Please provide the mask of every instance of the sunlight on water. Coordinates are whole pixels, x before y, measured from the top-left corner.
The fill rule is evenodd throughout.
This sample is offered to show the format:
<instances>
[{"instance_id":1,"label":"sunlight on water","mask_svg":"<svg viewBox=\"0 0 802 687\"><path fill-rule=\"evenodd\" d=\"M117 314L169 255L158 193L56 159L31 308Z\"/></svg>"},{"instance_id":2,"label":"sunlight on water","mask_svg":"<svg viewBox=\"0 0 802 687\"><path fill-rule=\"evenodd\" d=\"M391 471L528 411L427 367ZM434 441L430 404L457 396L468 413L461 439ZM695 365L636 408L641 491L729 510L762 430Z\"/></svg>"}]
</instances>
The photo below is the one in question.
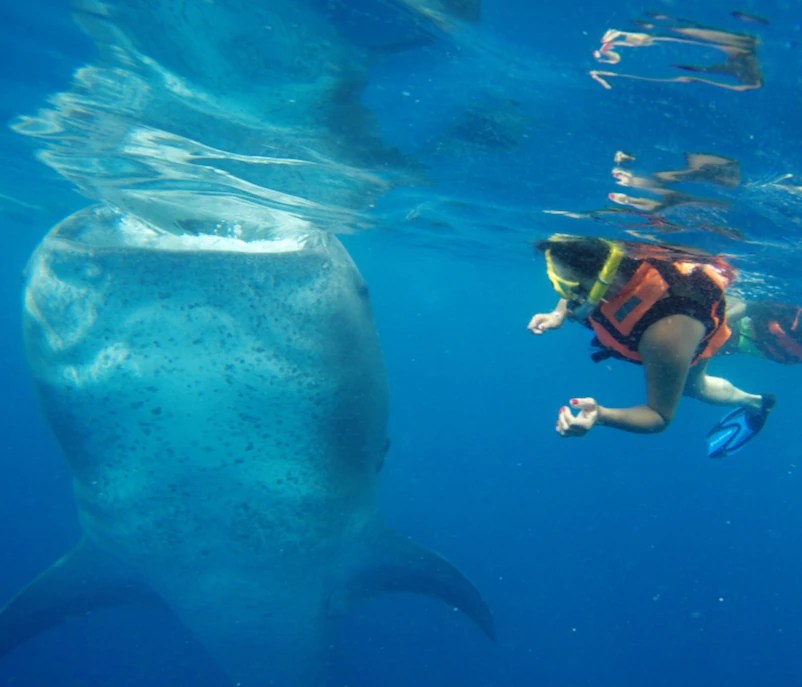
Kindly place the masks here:
<instances>
[{"instance_id":1,"label":"sunlight on water","mask_svg":"<svg viewBox=\"0 0 802 687\"><path fill-rule=\"evenodd\" d=\"M501 159L518 165L532 141L534 102L545 100L539 86L559 78L544 79L532 57L512 51L490 33L481 34L474 29L480 3L472 1L385 0L370 4L225 2L221 3L105 3L83 0L75 14L80 25L98 46L98 58L76 71L70 89L50 96L48 108L15 119L13 130L44 142L39 158L71 182L87 197L115 205L166 231L177 233L210 232L219 223L274 222L276 227L315 225L318 229L343 233L378 225L446 245L523 245L533 211L508 197L502 209L492 190L476 193ZM409 63L411 82L397 86L375 78ZM160 26L171 41L156 40L151 27ZM536 177L529 176L526 184L540 185Z\"/></svg>"},{"instance_id":2,"label":"sunlight on water","mask_svg":"<svg viewBox=\"0 0 802 687\"><path fill-rule=\"evenodd\" d=\"M15 131L43 142L39 157L87 196L130 212L165 233L225 235L231 226L271 226L279 231L317 229L341 234L378 226L422 245L480 254L528 255L528 242L556 230L684 243L748 260L754 273L777 272L772 245L802 251L797 220L802 206L797 169L802 163L758 112L747 118L747 110L782 84L763 77L767 51L770 72L783 48L767 18L742 12L725 14L713 25L651 11L605 32L592 25L582 30L584 51L555 57L535 43L516 45L494 31L493 8L469 1L383 0L371 3L291 2L111 3L81 0L75 18L97 46L97 57L76 71L70 89L50 96L48 107L12 121ZM588 72L615 89L604 91L586 76ZM610 69L593 70L595 60Z\"/></svg>"},{"instance_id":3,"label":"sunlight on water","mask_svg":"<svg viewBox=\"0 0 802 687\"><path fill-rule=\"evenodd\" d=\"M22 116L12 125L17 132L45 140L40 158L90 196L129 210L158 226L184 232L187 224L224 218L229 221L264 220L265 208L283 225L291 219L344 230L367 224L364 211L388 188L399 168L400 157L379 142L370 113L357 101L364 78L364 59L352 45L339 38L323 20L290 4L262 10L235 3L227 9L207 7L208 15L195 14L196 25L187 24L180 3L168 3L157 9L138 2L124 7L86 2L77 19L99 46L98 61L77 71L70 90L50 97L50 106L31 116ZM147 55L147 13L155 21L174 21L165 32L192 38L171 55ZM205 61L178 73L192 52ZM217 14L221 27L203 25Z\"/></svg>"}]
</instances>

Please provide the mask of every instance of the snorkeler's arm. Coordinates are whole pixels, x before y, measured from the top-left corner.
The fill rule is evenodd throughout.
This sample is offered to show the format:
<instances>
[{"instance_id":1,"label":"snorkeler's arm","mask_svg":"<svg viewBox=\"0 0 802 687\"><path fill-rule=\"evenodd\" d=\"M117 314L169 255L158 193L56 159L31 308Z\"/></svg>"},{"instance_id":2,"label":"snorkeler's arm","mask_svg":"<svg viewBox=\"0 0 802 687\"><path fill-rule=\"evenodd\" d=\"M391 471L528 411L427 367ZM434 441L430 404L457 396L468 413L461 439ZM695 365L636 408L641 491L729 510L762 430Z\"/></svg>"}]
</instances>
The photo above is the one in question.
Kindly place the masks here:
<instances>
[{"instance_id":1,"label":"snorkeler's arm","mask_svg":"<svg viewBox=\"0 0 802 687\"><path fill-rule=\"evenodd\" d=\"M598 406L598 417L596 424L635 433L655 433L663 431L670 422L649 406L645 404L628 408L609 408L602 406Z\"/></svg>"},{"instance_id":2,"label":"snorkeler's arm","mask_svg":"<svg viewBox=\"0 0 802 687\"><path fill-rule=\"evenodd\" d=\"M534 334L540 335L545 331L561 327L567 314L567 301L561 298L556 305L553 311L549 313L540 313L533 316L530 321L527 328Z\"/></svg>"},{"instance_id":3,"label":"snorkeler's arm","mask_svg":"<svg viewBox=\"0 0 802 687\"><path fill-rule=\"evenodd\" d=\"M597 423L631 432L642 433L653 433L663 431L671 421L681 398L687 376L697 348L704 334L704 326L699 321L684 315L673 315L662 319L650 326L643 335L638 349L642 358L646 384L647 400L645 404L623 409L599 407Z\"/></svg>"}]
</instances>

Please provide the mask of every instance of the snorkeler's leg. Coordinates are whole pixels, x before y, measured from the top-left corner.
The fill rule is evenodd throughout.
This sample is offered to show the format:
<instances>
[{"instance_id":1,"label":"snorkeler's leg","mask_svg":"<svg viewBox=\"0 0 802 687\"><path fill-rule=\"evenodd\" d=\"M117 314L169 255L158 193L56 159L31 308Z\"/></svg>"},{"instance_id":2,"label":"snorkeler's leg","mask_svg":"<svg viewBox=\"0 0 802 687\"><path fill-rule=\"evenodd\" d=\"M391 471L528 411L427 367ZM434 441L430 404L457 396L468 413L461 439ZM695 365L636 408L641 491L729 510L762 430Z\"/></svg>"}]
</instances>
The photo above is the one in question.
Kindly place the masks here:
<instances>
[{"instance_id":1,"label":"snorkeler's leg","mask_svg":"<svg viewBox=\"0 0 802 687\"><path fill-rule=\"evenodd\" d=\"M759 394L752 394L738 388L728 380L720 377L714 377L707 374L708 361L702 361L690 370L684 390L684 395L715 405L734 405L757 410L761 409L763 402L763 397Z\"/></svg>"},{"instance_id":2,"label":"snorkeler's leg","mask_svg":"<svg viewBox=\"0 0 802 687\"><path fill-rule=\"evenodd\" d=\"M737 325L741 318L747 314L747 301L728 295L726 299L726 314L727 324L731 327Z\"/></svg>"}]
</instances>

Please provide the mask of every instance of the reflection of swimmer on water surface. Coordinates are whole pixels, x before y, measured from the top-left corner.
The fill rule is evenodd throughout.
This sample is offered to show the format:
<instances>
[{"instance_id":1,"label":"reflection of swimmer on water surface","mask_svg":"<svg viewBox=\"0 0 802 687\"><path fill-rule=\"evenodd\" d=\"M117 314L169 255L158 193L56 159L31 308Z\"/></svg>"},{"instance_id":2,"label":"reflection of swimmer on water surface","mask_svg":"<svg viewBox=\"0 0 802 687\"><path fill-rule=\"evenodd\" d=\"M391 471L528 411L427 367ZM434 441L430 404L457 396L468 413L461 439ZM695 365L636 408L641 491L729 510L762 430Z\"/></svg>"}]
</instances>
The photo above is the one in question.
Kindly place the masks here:
<instances>
[{"instance_id":1,"label":"reflection of swimmer on water surface","mask_svg":"<svg viewBox=\"0 0 802 687\"><path fill-rule=\"evenodd\" d=\"M706 65L686 64L673 64L674 68L706 75L720 76L732 79L735 83L697 76L655 77L626 73L592 70L589 75L606 89L612 88L607 79L616 77L647 81L683 83L696 82L736 91L750 90L762 87L762 75L756 53L757 39L748 35L704 28L692 25L683 26L669 25L663 29L676 35L664 35L642 32L630 32L613 29L606 31L601 40L601 47L593 52L594 58L601 63L615 65L621 63L621 55L615 49L649 47L662 43L667 43L712 49L724 54L725 60ZM672 18L657 14L653 19L666 21ZM654 23L645 25L656 30Z\"/></svg>"},{"instance_id":2,"label":"reflection of swimmer on water surface","mask_svg":"<svg viewBox=\"0 0 802 687\"><path fill-rule=\"evenodd\" d=\"M682 182L689 183L703 182L728 187L736 187L740 182L740 172L739 163L735 160L717 155L705 153L685 153L686 166L682 169L660 171L648 176L640 176L619 165L612 168L612 174L618 185L630 188L644 190L657 196L657 199L634 196L622 193L611 193L607 196L612 202L634 208L645 213L655 213L678 205L699 204L708 206L727 207L726 203L717 199L699 197L689 193L674 190L668 185ZM619 151L614 159L623 163L634 161L634 156L628 155L624 158Z\"/></svg>"},{"instance_id":3,"label":"reflection of swimmer on water surface","mask_svg":"<svg viewBox=\"0 0 802 687\"><path fill-rule=\"evenodd\" d=\"M729 209L730 198L701 196L692 188L676 189L675 184L696 184L717 186L723 189L737 188L741 182L739 161L712 153L693 152L685 153L685 165L678 169L669 169L643 174L630 168L638 160L632 151L618 150L614 155L611 173L617 185L629 190L608 193L607 198L616 205L584 211L549 209L545 213L579 219L590 219L616 225L636 238L653 238L652 230L663 234L690 230L708 232L739 241L745 238L742 232L723 223L719 217L720 211ZM692 206L701 210L691 213L673 213L671 209Z\"/></svg>"},{"instance_id":4,"label":"reflection of swimmer on water surface","mask_svg":"<svg viewBox=\"0 0 802 687\"><path fill-rule=\"evenodd\" d=\"M703 182L732 187L737 186L740 182L740 167L738 161L718 155L707 153L685 153L686 166L680 170L656 172L654 176L661 181L668 183L683 182Z\"/></svg>"},{"instance_id":5,"label":"reflection of swimmer on water surface","mask_svg":"<svg viewBox=\"0 0 802 687\"><path fill-rule=\"evenodd\" d=\"M728 86L724 84L701 79L703 82L735 90L747 90L753 88L759 88L762 84L762 73L753 47L749 49L745 49L730 47L719 47L727 57L726 62L705 66L676 64L677 69L699 73L710 74L717 74L731 77L740 83L740 87Z\"/></svg>"},{"instance_id":6,"label":"reflection of swimmer on water surface","mask_svg":"<svg viewBox=\"0 0 802 687\"><path fill-rule=\"evenodd\" d=\"M747 23L758 24L765 26L769 25L769 21L765 18L754 14L748 13L741 11L735 10L730 13L734 18L738 19Z\"/></svg>"}]
</instances>

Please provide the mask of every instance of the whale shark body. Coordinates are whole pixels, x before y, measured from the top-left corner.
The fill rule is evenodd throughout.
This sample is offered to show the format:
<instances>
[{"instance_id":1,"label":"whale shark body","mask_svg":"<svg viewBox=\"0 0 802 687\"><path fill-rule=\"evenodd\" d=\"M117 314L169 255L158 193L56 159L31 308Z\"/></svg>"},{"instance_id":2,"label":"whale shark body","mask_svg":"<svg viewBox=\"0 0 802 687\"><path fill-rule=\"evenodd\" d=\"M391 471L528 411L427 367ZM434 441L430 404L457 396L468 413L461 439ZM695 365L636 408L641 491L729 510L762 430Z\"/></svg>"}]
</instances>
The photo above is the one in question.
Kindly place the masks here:
<instances>
[{"instance_id":1,"label":"whale shark body","mask_svg":"<svg viewBox=\"0 0 802 687\"><path fill-rule=\"evenodd\" d=\"M386 449L387 389L381 353L364 283L346 251L332 234L316 231L278 233L254 227L237 228L236 236L174 236L106 205L79 211L56 226L37 248L28 266L24 299L24 336L29 363L46 416L71 467L84 537L77 547L24 589L0 613L0 654L70 616L104 607L130 603L160 604L169 607L206 648L228 676L242 685L322 685L338 617L362 598L385 592L414 592L435 596L466 613L490 636L494 635L491 614L474 586L446 560L384 527L377 503L377 480Z\"/></svg>"}]
</instances>

